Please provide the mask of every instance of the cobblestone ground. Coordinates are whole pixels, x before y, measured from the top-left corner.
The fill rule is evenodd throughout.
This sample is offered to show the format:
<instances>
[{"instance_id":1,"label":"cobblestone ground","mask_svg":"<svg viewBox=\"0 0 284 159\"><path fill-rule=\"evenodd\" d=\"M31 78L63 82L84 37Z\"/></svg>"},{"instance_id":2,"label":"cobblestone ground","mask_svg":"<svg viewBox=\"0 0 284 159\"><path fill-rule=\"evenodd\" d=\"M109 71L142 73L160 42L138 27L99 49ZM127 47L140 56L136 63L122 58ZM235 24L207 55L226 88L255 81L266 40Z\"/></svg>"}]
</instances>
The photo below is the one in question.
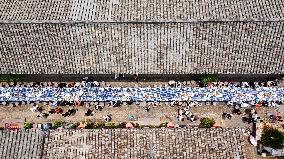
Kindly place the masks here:
<instances>
[{"instance_id":1,"label":"cobblestone ground","mask_svg":"<svg viewBox=\"0 0 284 159\"><path fill-rule=\"evenodd\" d=\"M107 114L112 114L113 118L112 121L116 123L128 121L128 114L132 114L139 119L135 121L141 125L158 125L163 122L168 122L172 120L175 124L198 125L200 121L194 122L187 121L179 122L175 119L178 114L178 109L181 107L173 107L169 106L169 103L163 103L157 108L151 108L149 112L144 112L142 106L134 104L130 105L124 105L120 107L116 108L106 105L102 111L96 111L95 115L88 117L84 115L88 108L95 109L95 106L88 107L84 106L80 107L74 116L64 117L60 114L51 114L46 118L38 118L39 113L33 113L29 110L32 106L27 105L14 107L12 106L0 106L0 121L2 124L5 120L6 122L19 120L24 121L25 118L27 121L37 123L45 122L49 122L60 119L69 122L77 122L82 121L86 118L92 121L98 121L103 120L103 116ZM222 120L222 112L231 112L231 108L228 107L221 103L216 106L211 105L209 106L203 105L196 107L192 107L191 112L197 114L201 117L211 117L215 119L217 123L221 124L225 127L247 127L248 125L244 124L241 120L241 116L233 116L232 120ZM55 107L49 106L44 106L44 112L48 112L50 109ZM65 106L61 106L65 113L69 107Z\"/></svg>"},{"instance_id":2,"label":"cobblestone ground","mask_svg":"<svg viewBox=\"0 0 284 159\"><path fill-rule=\"evenodd\" d=\"M77 122L82 121L86 118L92 121L98 121L103 120L103 116L107 114L112 114L113 118L112 121L116 123L128 121L128 114L133 114L139 120L135 121L141 125L158 125L163 122L167 122L172 121L177 124L193 125L198 125L199 121L195 122L191 122L186 120L182 122L177 122L176 117L178 114L178 109L181 107L171 107L169 103L162 103L159 107L155 108L151 108L149 112L144 112L142 106L134 104L130 105L123 104L121 107L115 108L106 104L102 111L96 111L95 115L88 117L84 115L87 109L95 109L95 102L94 105L88 106L84 106L80 107L74 116L64 117L60 114L51 114L46 118L38 118L39 113L33 113L28 109L33 106L27 105L14 107L12 106L0 106L0 123L12 121L27 121L37 123L45 122L49 122L60 119L69 122ZM224 127L228 127L231 128L236 127L249 128L252 126L242 122L242 116L246 116L242 108L243 115L234 115L231 120L222 120L222 113L224 112L231 113L232 108L225 105L225 103L217 103L217 105L206 105L202 102L200 106L192 107L191 112L198 115L202 118L203 117L211 117L215 119L217 123ZM274 113L276 109L274 108L258 108L258 113L264 121L269 121L267 113L271 112ZM48 112L54 106L42 106L45 110L42 112ZM279 111L284 115L284 107L280 105ZM60 106L65 113L69 107L65 106ZM273 125L280 128L282 123L274 123ZM104 103L99 103L102 105Z\"/></svg>"}]
</instances>

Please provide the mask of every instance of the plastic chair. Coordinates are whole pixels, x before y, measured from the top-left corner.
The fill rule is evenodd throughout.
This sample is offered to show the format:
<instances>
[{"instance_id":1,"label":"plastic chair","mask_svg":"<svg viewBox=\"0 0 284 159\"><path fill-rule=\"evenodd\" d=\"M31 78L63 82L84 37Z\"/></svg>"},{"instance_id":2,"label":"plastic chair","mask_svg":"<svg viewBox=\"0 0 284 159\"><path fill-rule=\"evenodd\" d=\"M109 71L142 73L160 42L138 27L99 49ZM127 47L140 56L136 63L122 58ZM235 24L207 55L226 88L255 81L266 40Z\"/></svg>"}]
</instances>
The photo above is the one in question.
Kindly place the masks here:
<instances>
[{"instance_id":1,"label":"plastic chair","mask_svg":"<svg viewBox=\"0 0 284 159\"><path fill-rule=\"evenodd\" d=\"M131 114L129 114L128 117L128 119L132 121L136 120L135 116Z\"/></svg>"}]
</instances>

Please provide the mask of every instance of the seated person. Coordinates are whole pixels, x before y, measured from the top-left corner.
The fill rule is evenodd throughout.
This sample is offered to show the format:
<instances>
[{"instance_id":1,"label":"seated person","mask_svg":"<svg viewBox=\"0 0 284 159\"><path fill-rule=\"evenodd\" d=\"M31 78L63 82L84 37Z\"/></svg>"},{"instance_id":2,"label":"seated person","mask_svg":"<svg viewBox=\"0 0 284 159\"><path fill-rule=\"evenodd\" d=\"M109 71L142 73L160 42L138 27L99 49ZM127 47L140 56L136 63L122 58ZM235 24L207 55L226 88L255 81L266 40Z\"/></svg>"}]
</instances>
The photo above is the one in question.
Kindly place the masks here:
<instances>
[{"instance_id":1,"label":"seated person","mask_svg":"<svg viewBox=\"0 0 284 159\"><path fill-rule=\"evenodd\" d=\"M171 106L175 106L179 104L178 103L177 101L172 101L171 104Z\"/></svg>"},{"instance_id":2,"label":"seated person","mask_svg":"<svg viewBox=\"0 0 284 159\"><path fill-rule=\"evenodd\" d=\"M71 115L70 112L67 111L67 112L61 115L64 117L66 117Z\"/></svg>"},{"instance_id":3,"label":"seated person","mask_svg":"<svg viewBox=\"0 0 284 159\"><path fill-rule=\"evenodd\" d=\"M152 106L154 108L156 108L160 105L156 102L154 102Z\"/></svg>"},{"instance_id":4,"label":"seated person","mask_svg":"<svg viewBox=\"0 0 284 159\"><path fill-rule=\"evenodd\" d=\"M134 103L135 102L131 99L126 102L129 106L130 105Z\"/></svg>"},{"instance_id":5,"label":"seated person","mask_svg":"<svg viewBox=\"0 0 284 159\"><path fill-rule=\"evenodd\" d=\"M240 115L241 113L240 109L235 109L231 112L234 114Z\"/></svg>"},{"instance_id":6,"label":"seated person","mask_svg":"<svg viewBox=\"0 0 284 159\"><path fill-rule=\"evenodd\" d=\"M143 107L144 112L148 112L150 109L150 107L144 106Z\"/></svg>"},{"instance_id":7,"label":"seated person","mask_svg":"<svg viewBox=\"0 0 284 159\"><path fill-rule=\"evenodd\" d=\"M70 108L69 107L68 113L69 111L70 115L74 115L76 113L76 109Z\"/></svg>"},{"instance_id":8,"label":"seated person","mask_svg":"<svg viewBox=\"0 0 284 159\"><path fill-rule=\"evenodd\" d=\"M122 102L120 101L116 101L114 102L113 103L113 107L117 107L121 106Z\"/></svg>"}]
</instances>

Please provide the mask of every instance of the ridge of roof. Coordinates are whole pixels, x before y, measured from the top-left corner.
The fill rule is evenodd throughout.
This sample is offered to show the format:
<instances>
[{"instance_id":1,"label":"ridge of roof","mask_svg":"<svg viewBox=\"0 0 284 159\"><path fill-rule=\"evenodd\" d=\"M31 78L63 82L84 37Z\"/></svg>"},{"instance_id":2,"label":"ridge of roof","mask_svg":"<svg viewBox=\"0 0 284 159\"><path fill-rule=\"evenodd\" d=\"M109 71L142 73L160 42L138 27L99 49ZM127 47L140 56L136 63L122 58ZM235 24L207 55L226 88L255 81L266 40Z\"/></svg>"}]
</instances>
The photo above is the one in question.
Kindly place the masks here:
<instances>
[{"instance_id":1,"label":"ridge of roof","mask_svg":"<svg viewBox=\"0 0 284 159\"><path fill-rule=\"evenodd\" d=\"M159 20L170 20L174 21L178 20L203 19L216 19L239 18L284 18L284 4L283 0L275 0L271 1L263 0L214 0L155 0L150 1L144 0L97 0L95 1L87 0L21 0L6 0L0 3L0 19L3 20L80 20L113 21L145 21L158 19Z\"/></svg>"},{"instance_id":2,"label":"ridge of roof","mask_svg":"<svg viewBox=\"0 0 284 159\"><path fill-rule=\"evenodd\" d=\"M218 22L284 22L284 18L268 18L270 19L262 18L241 18L237 19L200 19L180 20L174 20L176 21L170 20L161 20L155 21L157 20L136 21L109 21L85 20L0 20L0 24L10 24L8 23L15 24L42 24L46 23L55 24L64 24L83 23L120 23L118 24L125 23L202 23L213 22L211 23Z\"/></svg>"}]
</instances>

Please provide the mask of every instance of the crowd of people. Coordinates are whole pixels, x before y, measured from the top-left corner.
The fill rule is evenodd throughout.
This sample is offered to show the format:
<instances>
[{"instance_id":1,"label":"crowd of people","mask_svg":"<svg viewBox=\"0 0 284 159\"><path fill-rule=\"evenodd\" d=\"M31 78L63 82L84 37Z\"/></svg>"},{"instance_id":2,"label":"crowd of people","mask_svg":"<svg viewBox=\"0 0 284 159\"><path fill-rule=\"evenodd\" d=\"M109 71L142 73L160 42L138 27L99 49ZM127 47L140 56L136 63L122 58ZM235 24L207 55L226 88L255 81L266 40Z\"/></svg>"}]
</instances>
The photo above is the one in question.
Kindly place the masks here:
<instances>
[{"instance_id":1,"label":"crowd of people","mask_svg":"<svg viewBox=\"0 0 284 159\"><path fill-rule=\"evenodd\" d=\"M181 82L170 81L167 86L157 88L153 87L143 88L134 88L130 87L126 88L121 88L113 87L114 92L112 92L113 97L112 100L107 100L102 102L108 102L110 106L119 107L124 103L130 105L138 102L142 106L142 110L146 112L159 107L161 101L157 100L165 90L178 90L171 93L177 98L173 98L170 102L170 106L179 106L178 114L176 117L178 121L188 120L192 122L197 120L200 117L190 111L190 107L197 105L201 102L207 102L205 101L193 101L194 94L191 98L184 99L179 98L179 96L191 94L191 91L196 91L197 96L202 96L209 90L213 90L212 92L208 91L214 96L218 96L218 94L222 93L226 94L234 92L237 96L231 97L231 100L227 100L227 106L233 106L233 112L223 112L223 118L231 119L234 114L240 115L241 113L240 108L249 108L252 106L257 106L278 107L282 102L281 100L273 101L272 97L275 89L281 93L280 97L275 94L274 95L279 98L283 97L284 90L282 93L281 88L277 88L277 81L261 82L211 82L204 86L206 88L194 87L188 87ZM37 82L28 84L19 82L15 83L11 82L10 84L6 83L0 83L0 97L10 92L11 96L23 96L19 92L15 91L13 93L14 88L34 88L33 93L39 93L34 90L38 90L41 88L50 88L63 89L67 88L74 89L74 88L84 92L88 88L97 88L96 95L94 96L100 96L103 92L111 89L112 87L104 82L91 81L86 77L80 82L57 83L45 82L39 83ZM38 118L39 117L47 118L50 114L62 114L63 117L68 117L74 115L77 110L77 106L84 105L89 105L94 102L92 101L66 100L66 99L55 101L6 101L2 98L1 104L4 105L11 103L15 106L23 104L30 104L34 106L29 109L33 112L39 112ZM160 94L152 97L156 100L150 100L138 101L133 98L134 91L139 94L139 93L147 99L142 91L146 92L149 95L155 88L155 93ZM255 95L257 93L262 95L263 99L253 100L251 101L233 100L237 97L246 96L246 93L251 93ZM85 113L86 116L91 116L95 114L95 111L102 111L105 105L93 104L96 109L88 109ZM45 112L43 108L37 105L38 102L57 107ZM244 117L244 121L253 122L257 117L257 113L255 113L248 119ZM128 100L124 100L115 97L124 95L129 93ZM69 106L69 109L65 112L60 108L56 106ZM107 114L104 118L105 122L112 119L111 115ZM246 90L248 89L253 90L250 92L242 92L242 90ZM55 96L63 92L58 91L53 94ZM75 91L74 94L78 95L83 94Z\"/></svg>"},{"instance_id":2,"label":"crowd of people","mask_svg":"<svg viewBox=\"0 0 284 159\"><path fill-rule=\"evenodd\" d=\"M62 108L60 107L51 108L51 109L47 111L41 106L36 105L30 108L30 110L34 113L38 113L37 117L43 118L47 118L49 115L54 114L60 114L64 117L67 117L74 116L78 110L74 107L71 107L69 106L67 111L64 112ZM103 107L104 106L96 105L95 108L95 110L87 109L85 116L93 116L96 112L97 111L102 111ZM103 118L106 122L110 122L112 119L112 115L110 114L106 114Z\"/></svg>"},{"instance_id":3,"label":"crowd of people","mask_svg":"<svg viewBox=\"0 0 284 159\"><path fill-rule=\"evenodd\" d=\"M180 82L172 83L160 87L124 87L126 88L108 86L100 87L103 82L100 83L96 81L91 82L84 80L85 81L74 83L61 83L57 86L41 86L36 85L33 87L0 87L0 101L3 102L18 102L17 103L33 101L66 101L70 102L79 101L115 101L119 106L119 101L132 103L137 101L140 102L146 101L159 102L165 102L172 101L170 102L185 101L217 101L246 102L280 102L284 101L284 87L276 87L276 82L272 81L263 83L255 82L243 82L239 83L229 82L212 82L207 84L206 87L191 87L183 86Z\"/></svg>"}]
</instances>

